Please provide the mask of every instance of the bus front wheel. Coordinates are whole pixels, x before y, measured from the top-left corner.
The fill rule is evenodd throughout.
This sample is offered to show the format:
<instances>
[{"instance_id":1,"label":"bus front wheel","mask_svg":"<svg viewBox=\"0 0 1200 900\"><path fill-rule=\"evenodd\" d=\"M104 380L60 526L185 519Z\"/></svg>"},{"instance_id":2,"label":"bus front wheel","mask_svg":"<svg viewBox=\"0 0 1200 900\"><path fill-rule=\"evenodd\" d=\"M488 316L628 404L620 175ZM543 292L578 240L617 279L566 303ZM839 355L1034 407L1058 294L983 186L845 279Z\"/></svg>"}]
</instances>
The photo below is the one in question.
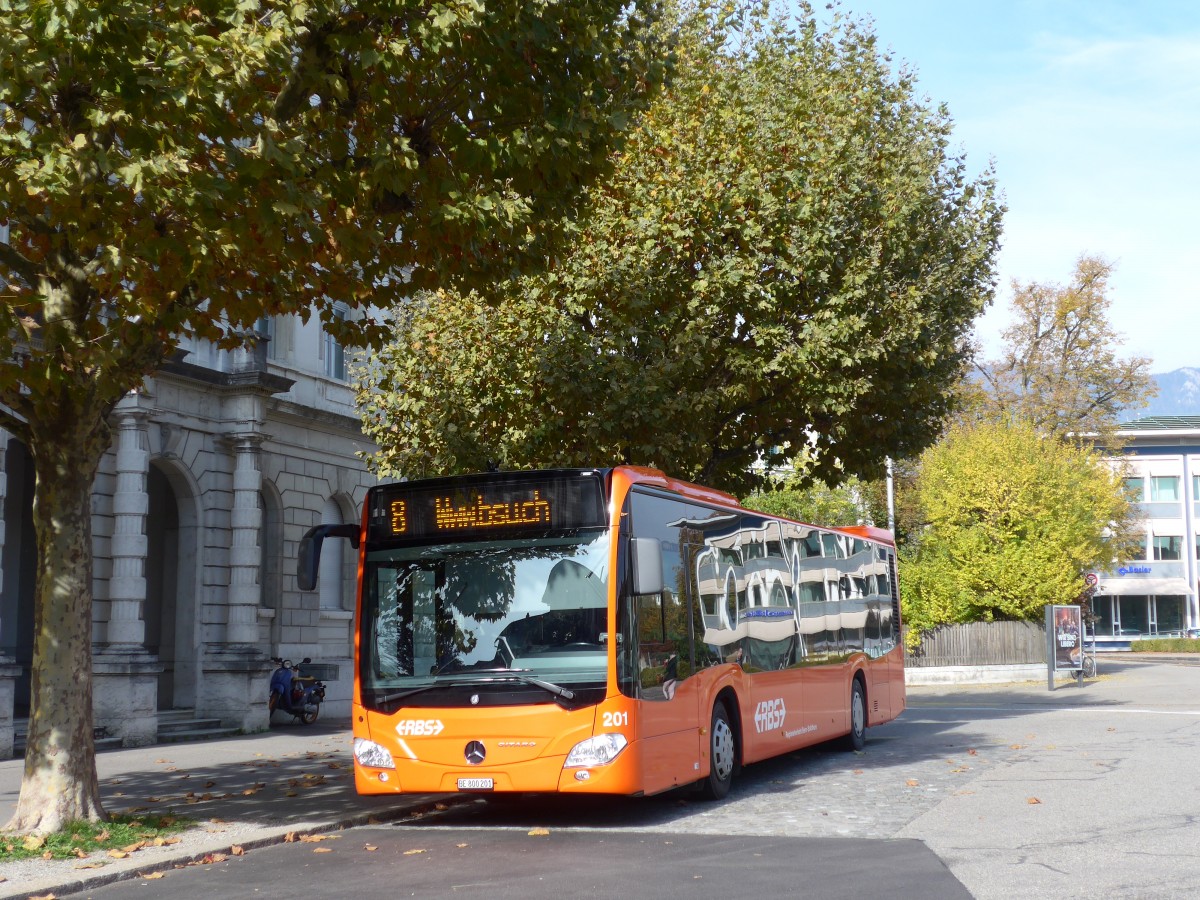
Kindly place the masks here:
<instances>
[{"instance_id":1,"label":"bus front wheel","mask_svg":"<svg viewBox=\"0 0 1200 900\"><path fill-rule=\"evenodd\" d=\"M852 683L852 689L850 701L850 731L845 740L847 750L860 751L865 748L866 714L866 699L862 681L855 677Z\"/></svg>"},{"instance_id":2,"label":"bus front wheel","mask_svg":"<svg viewBox=\"0 0 1200 900\"><path fill-rule=\"evenodd\" d=\"M701 785L704 795L710 799L717 800L724 798L730 789L736 765L736 739L724 702L717 702L713 709L710 728L710 773Z\"/></svg>"}]
</instances>

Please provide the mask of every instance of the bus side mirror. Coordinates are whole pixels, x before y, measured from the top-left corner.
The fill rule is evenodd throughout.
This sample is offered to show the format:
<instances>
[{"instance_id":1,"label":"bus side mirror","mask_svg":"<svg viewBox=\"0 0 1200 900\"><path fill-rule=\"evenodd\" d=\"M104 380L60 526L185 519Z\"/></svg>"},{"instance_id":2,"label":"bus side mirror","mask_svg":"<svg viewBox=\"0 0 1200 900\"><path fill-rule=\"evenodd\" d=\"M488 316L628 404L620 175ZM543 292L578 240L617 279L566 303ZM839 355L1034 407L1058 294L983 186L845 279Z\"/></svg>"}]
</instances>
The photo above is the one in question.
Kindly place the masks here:
<instances>
[{"instance_id":1,"label":"bus side mirror","mask_svg":"<svg viewBox=\"0 0 1200 900\"><path fill-rule=\"evenodd\" d=\"M633 572L633 594L638 595L660 594L663 588L663 571L661 543L658 539L633 537L631 541Z\"/></svg>"},{"instance_id":2,"label":"bus side mirror","mask_svg":"<svg viewBox=\"0 0 1200 900\"><path fill-rule=\"evenodd\" d=\"M325 537L342 537L350 539L353 547L357 548L359 541L359 525L319 525L309 529L301 540L298 552L297 567L297 585L301 591L311 591L317 588L319 566L322 546Z\"/></svg>"}]
</instances>

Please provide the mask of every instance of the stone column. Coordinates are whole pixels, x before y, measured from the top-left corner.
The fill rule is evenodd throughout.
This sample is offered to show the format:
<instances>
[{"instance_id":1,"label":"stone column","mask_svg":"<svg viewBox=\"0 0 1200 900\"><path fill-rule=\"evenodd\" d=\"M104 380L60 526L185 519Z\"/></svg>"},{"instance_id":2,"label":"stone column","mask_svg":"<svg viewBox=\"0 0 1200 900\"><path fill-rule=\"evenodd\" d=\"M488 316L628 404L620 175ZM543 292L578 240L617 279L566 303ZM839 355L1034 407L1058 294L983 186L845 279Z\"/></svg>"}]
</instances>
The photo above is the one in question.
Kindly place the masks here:
<instances>
[{"instance_id":1,"label":"stone column","mask_svg":"<svg viewBox=\"0 0 1200 900\"><path fill-rule=\"evenodd\" d=\"M117 412L116 486L113 498L114 523L111 543L112 573L109 584L110 613L107 628L107 644L111 649L131 650L145 646L145 628L143 610L147 593L145 572L148 547L146 529L149 501L147 484L149 464L147 429L148 413L137 409Z\"/></svg>"},{"instance_id":2,"label":"stone column","mask_svg":"<svg viewBox=\"0 0 1200 900\"><path fill-rule=\"evenodd\" d=\"M263 517L260 501L262 482L260 463L261 434L243 434L234 436L235 466L233 481L233 507L231 517L230 583L226 635L227 646L253 646L258 638L258 609L261 604L260 570Z\"/></svg>"},{"instance_id":3,"label":"stone column","mask_svg":"<svg viewBox=\"0 0 1200 900\"><path fill-rule=\"evenodd\" d=\"M229 586L226 614L225 643L207 653L203 665L204 684L197 696L196 710L200 716L221 718L223 725L249 731L261 731L267 727L270 664L265 649L258 646L258 611L261 600L260 568L263 515L259 504L262 485L260 458L263 436L255 432L241 432L230 436L234 457Z\"/></svg>"},{"instance_id":4,"label":"stone column","mask_svg":"<svg viewBox=\"0 0 1200 900\"><path fill-rule=\"evenodd\" d=\"M96 726L104 734L120 738L124 746L143 746L157 741L158 677L164 667L145 648L145 625L143 613L147 597L146 579L149 453L147 427L151 412L139 407L140 395L131 393L118 407L113 416L116 435L116 481L113 499L113 531L111 539L112 574L109 581L109 616L104 643L93 651L93 710Z\"/></svg>"}]
</instances>

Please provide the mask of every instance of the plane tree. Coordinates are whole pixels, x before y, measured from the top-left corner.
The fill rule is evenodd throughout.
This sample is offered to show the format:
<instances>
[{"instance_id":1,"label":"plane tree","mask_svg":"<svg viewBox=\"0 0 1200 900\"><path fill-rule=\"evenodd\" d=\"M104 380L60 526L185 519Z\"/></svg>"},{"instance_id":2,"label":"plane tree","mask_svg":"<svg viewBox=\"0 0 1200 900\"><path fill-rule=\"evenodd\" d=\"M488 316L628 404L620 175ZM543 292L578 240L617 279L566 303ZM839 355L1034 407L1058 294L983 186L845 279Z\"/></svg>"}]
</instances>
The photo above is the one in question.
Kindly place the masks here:
<instances>
[{"instance_id":1,"label":"plane tree","mask_svg":"<svg viewBox=\"0 0 1200 900\"><path fill-rule=\"evenodd\" d=\"M545 272L495 282L472 293L446 289L420 296L395 313L396 338L358 376L364 428L381 447L379 473L413 476L481 469L490 461L509 467L629 461L649 464L741 494L756 478L803 453L812 461L803 477L833 484L849 475L879 477L886 457L914 457L936 438L969 355L968 329L991 297L1002 210L990 167L972 176L963 155L952 148L952 121L946 110L923 99L913 73L881 51L869 26L840 15L825 23L805 4L790 19L771 13L766 3L749 3L734 12L701 4L684 10L677 21L676 75L613 156L613 175L588 189L583 214L566 225L569 240Z\"/></svg>"},{"instance_id":2,"label":"plane tree","mask_svg":"<svg viewBox=\"0 0 1200 900\"><path fill-rule=\"evenodd\" d=\"M90 498L94 475L111 438L106 418L117 402L172 355L183 337L239 346L260 317L279 314L317 315L346 344L377 341L385 324L375 311L434 284L468 290L543 263L582 189L610 166L611 144L662 79L665 54L648 28L657 14L654 0L302 0L200 0L196 2L13 0L0 5L0 426L27 444L35 471L34 519L38 551L31 717L21 794L10 830L50 832L69 820L102 817L92 739ZM330 311L335 300L361 310L344 326Z\"/></svg>"}]
</instances>

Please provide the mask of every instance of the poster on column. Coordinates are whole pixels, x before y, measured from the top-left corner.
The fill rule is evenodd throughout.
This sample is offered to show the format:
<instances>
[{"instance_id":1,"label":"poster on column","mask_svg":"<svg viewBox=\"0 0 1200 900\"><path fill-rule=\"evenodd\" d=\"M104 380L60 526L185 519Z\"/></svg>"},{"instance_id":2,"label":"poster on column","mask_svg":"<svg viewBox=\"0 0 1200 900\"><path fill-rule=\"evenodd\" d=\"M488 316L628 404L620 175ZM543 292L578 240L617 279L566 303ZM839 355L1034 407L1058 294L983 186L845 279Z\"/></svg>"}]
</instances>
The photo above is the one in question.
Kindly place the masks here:
<instances>
[{"instance_id":1,"label":"poster on column","mask_svg":"<svg viewBox=\"0 0 1200 900\"><path fill-rule=\"evenodd\" d=\"M1055 670L1072 670L1081 668L1081 607L1077 605L1054 605L1052 618L1053 626L1054 666Z\"/></svg>"}]
</instances>

